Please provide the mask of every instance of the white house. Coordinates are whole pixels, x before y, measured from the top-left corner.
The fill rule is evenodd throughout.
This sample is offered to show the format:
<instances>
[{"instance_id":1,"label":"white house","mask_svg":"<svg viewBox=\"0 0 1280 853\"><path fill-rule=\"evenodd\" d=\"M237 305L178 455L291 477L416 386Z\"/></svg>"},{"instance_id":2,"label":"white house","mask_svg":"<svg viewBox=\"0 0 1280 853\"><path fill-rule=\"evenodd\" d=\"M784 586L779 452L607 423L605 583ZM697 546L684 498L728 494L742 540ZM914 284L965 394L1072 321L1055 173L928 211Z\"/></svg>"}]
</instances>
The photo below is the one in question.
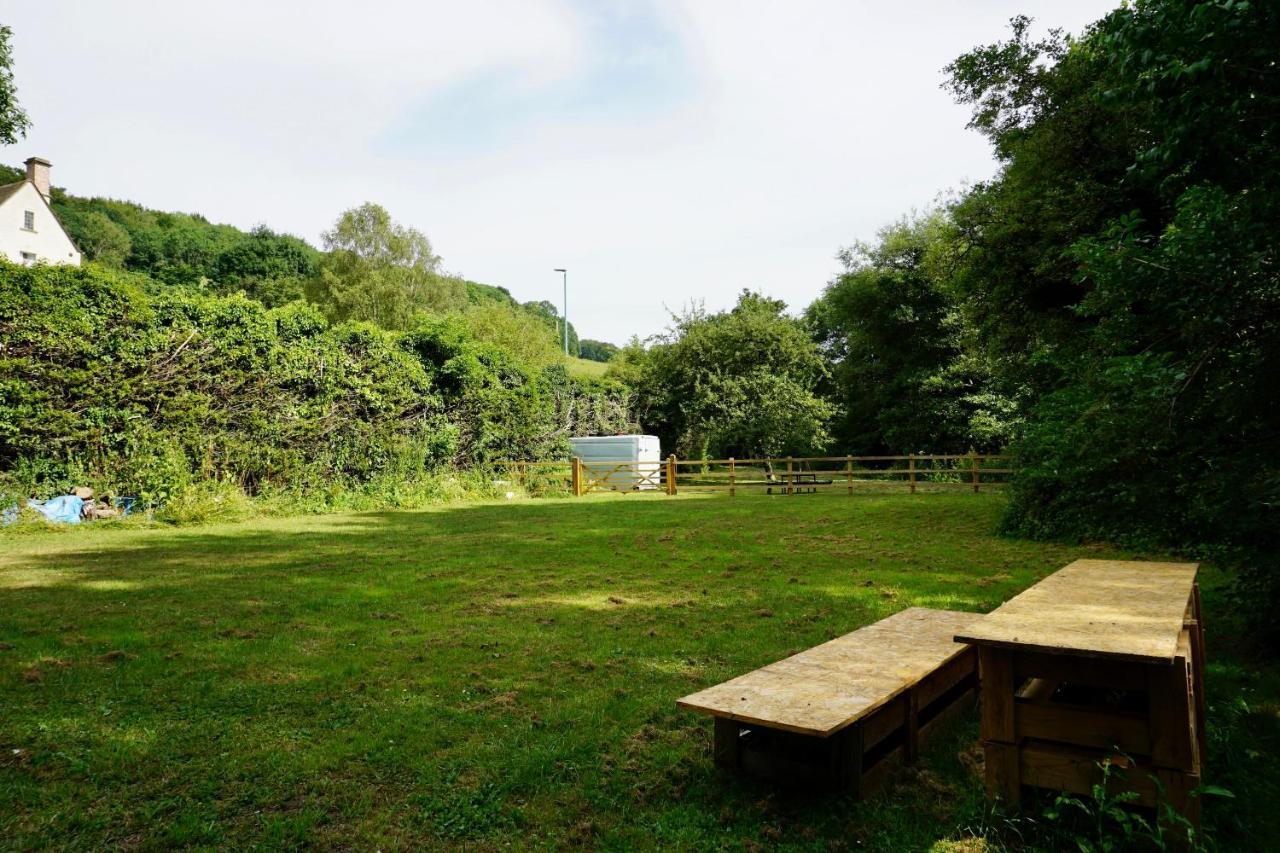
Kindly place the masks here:
<instances>
[{"instance_id":1,"label":"white house","mask_svg":"<svg viewBox=\"0 0 1280 853\"><path fill-rule=\"evenodd\" d=\"M15 263L28 264L43 263L80 265L81 254L55 215L50 205L50 163L42 158L32 157L25 161L27 172L25 179L11 184L0 186L0 255Z\"/></svg>"}]
</instances>

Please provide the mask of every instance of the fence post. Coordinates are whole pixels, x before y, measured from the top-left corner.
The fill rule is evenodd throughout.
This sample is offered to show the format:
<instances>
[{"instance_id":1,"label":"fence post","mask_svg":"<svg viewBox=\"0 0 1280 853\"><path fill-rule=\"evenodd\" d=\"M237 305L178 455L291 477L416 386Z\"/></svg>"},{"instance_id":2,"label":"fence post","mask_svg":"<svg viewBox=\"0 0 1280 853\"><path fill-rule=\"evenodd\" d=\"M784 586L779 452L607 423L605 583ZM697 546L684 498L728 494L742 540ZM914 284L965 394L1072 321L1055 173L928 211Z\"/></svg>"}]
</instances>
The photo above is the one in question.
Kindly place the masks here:
<instances>
[{"instance_id":1,"label":"fence post","mask_svg":"<svg viewBox=\"0 0 1280 853\"><path fill-rule=\"evenodd\" d=\"M909 475L910 491L912 494L916 493L916 454L913 452L909 454Z\"/></svg>"},{"instance_id":2,"label":"fence post","mask_svg":"<svg viewBox=\"0 0 1280 853\"><path fill-rule=\"evenodd\" d=\"M670 454L667 461L667 495L677 495L676 467L676 455Z\"/></svg>"},{"instance_id":3,"label":"fence post","mask_svg":"<svg viewBox=\"0 0 1280 853\"><path fill-rule=\"evenodd\" d=\"M974 449L971 447L969 452L973 493L978 493L980 489L980 477L977 457Z\"/></svg>"},{"instance_id":4,"label":"fence post","mask_svg":"<svg viewBox=\"0 0 1280 853\"><path fill-rule=\"evenodd\" d=\"M853 494L852 462L852 456L846 455L846 468L847 490L849 495Z\"/></svg>"},{"instance_id":5,"label":"fence post","mask_svg":"<svg viewBox=\"0 0 1280 853\"><path fill-rule=\"evenodd\" d=\"M735 473L735 462L734 457L729 457L728 461L729 467L729 493L731 497L736 496L735 482L736 484Z\"/></svg>"},{"instance_id":6,"label":"fence post","mask_svg":"<svg viewBox=\"0 0 1280 853\"><path fill-rule=\"evenodd\" d=\"M571 480L572 490L575 497L580 497L583 493L582 489L581 470L581 462L580 458L575 456L572 461L571 470Z\"/></svg>"},{"instance_id":7,"label":"fence post","mask_svg":"<svg viewBox=\"0 0 1280 853\"><path fill-rule=\"evenodd\" d=\"M789 456L787 458L787 477L786 494L790 495L793 494L794 470L793 461L793 457Z\"/></svg>"}]
</instances>

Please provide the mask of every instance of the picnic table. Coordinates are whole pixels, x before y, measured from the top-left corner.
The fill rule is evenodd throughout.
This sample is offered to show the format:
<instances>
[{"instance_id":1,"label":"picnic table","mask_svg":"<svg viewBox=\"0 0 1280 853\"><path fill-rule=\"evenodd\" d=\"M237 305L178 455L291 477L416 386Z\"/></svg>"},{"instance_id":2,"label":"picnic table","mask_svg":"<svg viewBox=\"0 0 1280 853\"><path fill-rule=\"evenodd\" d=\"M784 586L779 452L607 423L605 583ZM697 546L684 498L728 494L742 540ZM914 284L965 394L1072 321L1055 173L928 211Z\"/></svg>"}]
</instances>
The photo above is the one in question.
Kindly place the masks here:
<instances>
[{"instance_id":1,"label":"picnic table","mask_svg":"<svg viewBox=\"0 0 1280 853\"><path fill-rule=\"evenodd\" d=\"M803 491L816 492L818 486L827 485L832 485L834 481L830 478L820 479L817 472L794 472L775 474L759 480L745 479L738 479L732 484L736 487L748 487L757 486L766 487L766 494L772 494L774 487L789 493L799 493Z\"/></svg>"},{"instance_id":2,"label":"picnic table","mask_svg":"<svg viewBox=\"0 0 1280 853\"><path fill-rule=\"evenodd\" d=\"M1109 763L1111 783L1137 792L1140 804L1155 807L1160 796L1194 823L1198 822L1198 798L1191 794L1199 786L1205 741L1203 628L1196 577L1197 564L1079 559L957 632L955 639L978 648L981 686L981 726L988 796L1016 805L1024 785L1088 795Z\"/></svg>"}]
</instances>

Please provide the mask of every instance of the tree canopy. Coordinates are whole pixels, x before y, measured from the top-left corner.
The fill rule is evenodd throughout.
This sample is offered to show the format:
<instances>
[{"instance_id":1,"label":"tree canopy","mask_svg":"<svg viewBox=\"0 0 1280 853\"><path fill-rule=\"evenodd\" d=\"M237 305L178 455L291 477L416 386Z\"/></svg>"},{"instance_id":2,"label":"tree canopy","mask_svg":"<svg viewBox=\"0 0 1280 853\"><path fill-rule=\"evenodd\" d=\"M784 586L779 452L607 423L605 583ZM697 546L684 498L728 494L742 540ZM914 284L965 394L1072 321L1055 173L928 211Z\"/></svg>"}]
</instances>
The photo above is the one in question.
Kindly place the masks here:
<instances>
[{"instance_id":1,"label":"tree canopy","mask_svg":"<svg viewBox=\"0 0 1280 853\"><path fill-rule=\"evenodd\" d=\"M975 49L949 67L951 89L973 109L973 125L988 136L1004 165L995 179L975 187L953 210L966 249L956 291L1001 388L1021 396L1027 421L1015 444L1021 466L1007 523L1012 530L1042 535L1109 538L1207 549L1239 567L1253 601L1280 602L1280 568L1273 545L1280 491L1280 427L1273 398L1280 381L1280 266L1276 254L1280 207L1274 187L1280 184L1280 78L1274 50L1280 42L1280 7L1273 3L1141 0L1109 14L1076 39L1028 40L1026 20L1015 19L1010 40Z\"/></svg>"},{"instance_id":2,"label":"tree canopy","mask_svg":"<svg viewBox=\"0 0 1280 853\"><path fill-rule=\"evenodd\" d=\"M31 124L26 113L19 103L13 69L13 60L11 43L12 31L9 26L0 26L0 144L12 145L25 136Z\"/></svg>"},{"instance_id":3,"label":"tree canopy","mask_svg":"<svg viewBox=\"0 0 1280 853\"><path fill-rule=\"evenodd\" d=\"M838 255L844 270L806 311L807 322L833 366L829 392L840 408L833 435L841 451L863 454L923 452L952 453L969 447L998 451L1010 439L1013 403L992 391L984 362L971 354L972 338L952 289L960 241L945 210L935 210L925 215L903 220L882 230L876 244L855 244Z\"/></svg>"},{"instance_id":4,"label":"tree canopy","mask_svg":"<svg viewBox=\"0 0 1280 853\"><path fill-rule=\"evenodd\" d=\"M463 308L467 303L466 288L459 279L440 274L441 261L426 235L412 228L395 223L385 209L372 202L343 213L332 229L323 234L323 243L327 253L320 262L318 274L311 282L310 297L333 318L339 320L367 320L385 328L402 329L410 327L419 315L425 313L442 313Z\"/></svg>"},{"instance_id":5,"label":"tree canopy","mask_svg":"<svg viewBox=\"0 0 1280 853\"><path fill-rule=\"evenodd\" d=\"M832 407L817 392L828 371L820 350L800 322L784 313L785 303L744 290L733 310L711 314L694 307L673 318L673 327L647 348L636 342L624 349L612 371L635 388L640 421L659 436L664 446L683 456L698 458L750 457L811 454L826 447Z\"/></svg>"}]
</instances>

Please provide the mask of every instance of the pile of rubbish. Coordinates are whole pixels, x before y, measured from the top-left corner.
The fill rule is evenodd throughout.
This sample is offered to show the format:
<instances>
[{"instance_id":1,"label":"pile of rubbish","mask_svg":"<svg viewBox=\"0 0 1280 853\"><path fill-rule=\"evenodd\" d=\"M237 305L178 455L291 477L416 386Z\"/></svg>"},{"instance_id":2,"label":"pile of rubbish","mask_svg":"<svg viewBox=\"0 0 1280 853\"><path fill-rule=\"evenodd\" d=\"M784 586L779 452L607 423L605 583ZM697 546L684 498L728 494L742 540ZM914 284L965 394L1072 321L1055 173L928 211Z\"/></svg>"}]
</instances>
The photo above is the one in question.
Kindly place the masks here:
<instances>
[{"instance_id":1,"label":"pile of rubbish","mask_svg":"<svg viewBox=\"0 0 1280 853\"><path fill-rule=\"evenodd\" d=\"M131 497L95 498L93 489L84 486L75 488L72 493L44 500L28 500L25 506L42 514L51 522L78 524L83 520L101 520L127 516L132 512L136 498ZM3 523L10 524L18 519L18 507L14 504L3 512Z\"/></svg>"}]
</instances>

